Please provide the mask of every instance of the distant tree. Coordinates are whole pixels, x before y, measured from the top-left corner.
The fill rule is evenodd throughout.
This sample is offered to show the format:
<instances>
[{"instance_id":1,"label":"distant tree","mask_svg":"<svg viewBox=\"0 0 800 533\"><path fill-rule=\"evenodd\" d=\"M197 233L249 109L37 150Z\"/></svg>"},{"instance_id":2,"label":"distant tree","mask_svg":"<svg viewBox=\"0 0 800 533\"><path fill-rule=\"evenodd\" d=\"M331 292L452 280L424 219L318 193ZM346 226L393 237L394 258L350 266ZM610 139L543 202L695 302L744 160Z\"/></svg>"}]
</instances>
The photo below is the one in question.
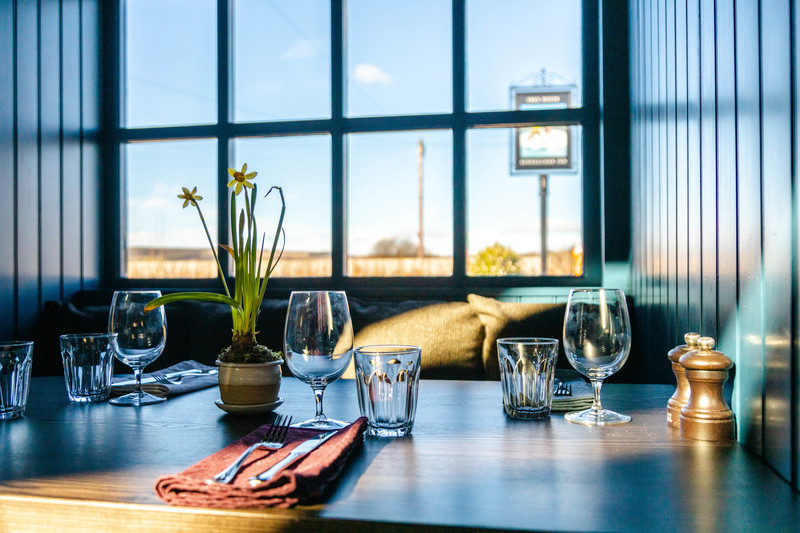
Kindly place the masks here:
<instances>
[{"instance_id":1,"label":"distant tree","mask_svg":"<svg viewBox=\"0 0 800 533\"><path fill-rule=\"evenodd\" d=\"M470 275L495 276L520 274L519 257L511 248L496 242L495 243L481 250L470 260L469 271Z\"/></svg>"},{"instance_id":2,"label":"distant tree","mask_svg":"<svg viewBox=\"0 0 800 533\"><path fill-rule=\"evenodd\" d=\"M418 244L408 239L395 236L391 237L383 238L373 245L370 256L377 257L413 257L417 256Z\"/></svg>"}]
</instances>

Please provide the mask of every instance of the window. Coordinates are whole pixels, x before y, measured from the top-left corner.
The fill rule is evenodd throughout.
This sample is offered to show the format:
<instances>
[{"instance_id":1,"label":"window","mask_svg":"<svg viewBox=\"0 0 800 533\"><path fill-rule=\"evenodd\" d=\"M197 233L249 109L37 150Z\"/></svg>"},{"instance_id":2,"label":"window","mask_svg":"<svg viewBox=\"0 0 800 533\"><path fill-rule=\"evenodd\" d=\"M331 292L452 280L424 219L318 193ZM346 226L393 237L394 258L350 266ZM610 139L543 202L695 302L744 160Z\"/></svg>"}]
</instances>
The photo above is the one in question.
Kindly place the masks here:
<instances>
[{"instance_id":1,"label":"window","mask_svg":"<svg viewBox=\"0 0 800 533\"><path fill-rule=\"evenodd\" d=\"M217 273L205 234L193 209L181 210L180 187L197 187L213 241L228 242L227 168L247 163L263 193L272 185L282 186L287 200L285 253L271 284L332 286L434 285L444 287L567 285L598 282L600 269L598 6L597 0L225 0L119 0L119 63L112 74L120 78L113 156L118 161L120 217L110 225L121 244L109 263L119 282L211 285ZM259 228L272 232L278 204L259 199Z\"/></svg>"}]
</instances>

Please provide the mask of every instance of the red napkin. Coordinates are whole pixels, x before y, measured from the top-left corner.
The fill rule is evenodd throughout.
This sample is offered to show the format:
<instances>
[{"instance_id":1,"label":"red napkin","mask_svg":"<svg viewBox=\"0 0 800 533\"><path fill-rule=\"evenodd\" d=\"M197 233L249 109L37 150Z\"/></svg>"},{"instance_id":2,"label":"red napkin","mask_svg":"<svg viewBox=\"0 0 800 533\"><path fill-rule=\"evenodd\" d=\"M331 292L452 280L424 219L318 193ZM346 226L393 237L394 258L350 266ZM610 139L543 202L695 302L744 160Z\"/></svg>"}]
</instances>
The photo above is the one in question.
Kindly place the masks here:
<instances>
[{"instance_id":1,"label":"red napkin","mask_svg":"<svg viewBox=\"0 0 800 533\"><path fill-rule=\"evenodd\" d=\"M168 504L193 507L238 508L289 507L319 498L340 473L353 450L362 443L367 421L363 416L341 430L335 435L285 469L268 482L252 488L248 482L249 478L259 474L288 455L291 450L303 441L320 433L316 430L290 428L284 447L279 450L258 449L252 453L232 483L224 485L207 481L234 461L246 448L260 440L270 426L264 425L232 444L193 465L181 473L162 477L157 480L155 490L158 496Z\"/></svg>"}]
</instances>

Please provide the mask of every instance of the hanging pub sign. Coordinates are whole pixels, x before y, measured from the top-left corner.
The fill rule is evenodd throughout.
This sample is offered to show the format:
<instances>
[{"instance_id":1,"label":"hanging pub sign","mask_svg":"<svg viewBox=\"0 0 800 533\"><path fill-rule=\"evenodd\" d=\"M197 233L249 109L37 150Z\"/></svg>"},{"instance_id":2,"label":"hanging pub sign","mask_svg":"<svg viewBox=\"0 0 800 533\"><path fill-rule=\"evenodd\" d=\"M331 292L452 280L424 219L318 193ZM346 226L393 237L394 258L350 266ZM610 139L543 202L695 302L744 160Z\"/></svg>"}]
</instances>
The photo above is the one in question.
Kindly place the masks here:
<instances>
[{"instance_id":1,"label":"hanging pub sign","mask_svg":"<svg viewBox=\"0 0 800 533\"><path fill-rule=\"evenodd\" d=\"M573 126L553 125L538 125L514 128L512 173L535 173L574 172L576 168L574 153ZM515 108L521 110L565 109L570 107L572 100L572 90L568 87L516 87L511 89Z\"/></svg>"}]
</instances>

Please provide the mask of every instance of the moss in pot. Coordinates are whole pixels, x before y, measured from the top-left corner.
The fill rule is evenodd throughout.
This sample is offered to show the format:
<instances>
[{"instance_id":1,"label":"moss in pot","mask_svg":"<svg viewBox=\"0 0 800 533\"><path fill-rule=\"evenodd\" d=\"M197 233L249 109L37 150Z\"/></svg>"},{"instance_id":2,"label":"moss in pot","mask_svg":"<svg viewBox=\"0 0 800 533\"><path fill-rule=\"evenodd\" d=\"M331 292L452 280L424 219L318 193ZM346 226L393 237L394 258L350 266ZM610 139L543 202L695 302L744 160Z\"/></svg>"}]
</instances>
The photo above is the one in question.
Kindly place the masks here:
<instances>
[{"instance_id":1,"label":"moss in pot","mask_svg":"<svg viewBox=\"0 0 800 533\"><path fill-rule=\"evenodd\" d=\"M218 355L220 395L223 403L234 405L256 405L277 402L281 376L282 354L258 344L256 337L256 322L269 278L281 257L283 249L275 255L281 235L285 246L285 234L282 226L285 213L285 202L282 189L275 186L271 187L265 196L276 190L280 197L281 209L268 260L263 264L264 246L266 235L262 233L259 246L255 213L257 186L250 181L256 177L257 172L247 173L246 163L240 171L228 169L231 179L227 185L231 190L230 202L231 228L235 228L231 245L219 244L233 258L235 269L233 296L230 291L199 204L202 199L197 193L197 189L182 188L183 192L178 198L184 200L183 209L190 205L196 208L207 237L218 268L218 274L224 289L224 294L205 292L185 292L169 294L153 300L147 304L146 311L175 301L192 300L215 302L230 306L233 326L231 344ZM244 207L239 211L237 222L236 197L244 192Z\"/></svg>"}]
</instances>

